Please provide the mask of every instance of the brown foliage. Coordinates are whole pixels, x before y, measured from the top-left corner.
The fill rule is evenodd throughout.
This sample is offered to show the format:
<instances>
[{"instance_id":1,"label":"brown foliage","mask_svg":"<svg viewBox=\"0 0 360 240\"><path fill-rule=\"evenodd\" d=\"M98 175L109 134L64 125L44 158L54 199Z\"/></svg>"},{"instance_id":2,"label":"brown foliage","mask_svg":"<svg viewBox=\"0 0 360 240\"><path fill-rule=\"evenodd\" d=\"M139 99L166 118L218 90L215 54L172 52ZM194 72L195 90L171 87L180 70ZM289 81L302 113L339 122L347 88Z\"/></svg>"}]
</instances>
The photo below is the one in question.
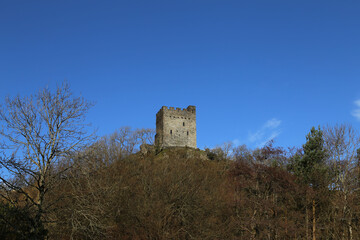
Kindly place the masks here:
<instances>
[{"instance_id":1,"label":"brown foliage","mask_svg":"<svg viewBox=\"0 0 360 240\"><path fill-rule=\"evenodd\" d=\"M301 223L302 216L298 212L298 205L301 200L298 195L302 190L295 182L294 176L284 170L277 167L270 167L260 164L249 165L243 162L236 162L230 172L230 177L233 179L233 183L236 190L236 194L234 198L234 206L236 214L236 221L239 228L239 235L241 239L288 239L302 236L303 231Z\"/></svg>"},{"instance_id":2,"label":"brown foliage","mask_svg":"<svg viewBox=\"0 0 360 240\"><path fill-rule=\"evenodd\" d=\"M74 178L70 177L62 182L62 191L68 192L67 198L58 206L61 210L56 217L59 219L52 232L54 238L63 238L72 237L78 239L86 238L93 239L107 238L122 239L185 239L189 238L204 239L227 239L232 231L229 231L231 210L228 203L229 187L226 176L225 165L210 161L204 161L194 158L182 158L186 150L178 150L174 152L170 150L157 155L144 158L140 155L134 155L127 159L115 162L112 166L95 170L90 166ZM90 159L88 165L92 164ZM70 237L66 233L71 233Z\"/></svg>"},{"instance_id":3,"label":"brown foliage","mask_svg":"<svg viewBox=\"0 0 360 240\"><path fill-rule=\"evenodd\" d=\"M181 148L166 149L157 154L151 153L144 155L137 153L124 157L121 151L117 152L105 142L93 146L70 161L75 166L58 180L57 190L48 195L55 199L66 196L56 204L57 211L47 217L53 220L53 224L49 225L50 238L55 239L247 239L304 239L312 237L312 224L316 222L316 239L357 239L359 235L358 223L359 215L359 192L349 192L344 203L344 192L328 188L317 189L304 184L293 174L287 170L292 154L280 148L274 148L270 145L254 151L242 147L226 156L235 160L225 160L222 151L218 151L220 156L213 155L213 160L207 160L203 157L210 154L195 149ZM348 218L344 219L344 210L351 208ZM317 199L313 208L313 199ZM352 227L349 234L349 222ZM314 215L311 209L317 210Z\"/></svg>"}]
</instances>

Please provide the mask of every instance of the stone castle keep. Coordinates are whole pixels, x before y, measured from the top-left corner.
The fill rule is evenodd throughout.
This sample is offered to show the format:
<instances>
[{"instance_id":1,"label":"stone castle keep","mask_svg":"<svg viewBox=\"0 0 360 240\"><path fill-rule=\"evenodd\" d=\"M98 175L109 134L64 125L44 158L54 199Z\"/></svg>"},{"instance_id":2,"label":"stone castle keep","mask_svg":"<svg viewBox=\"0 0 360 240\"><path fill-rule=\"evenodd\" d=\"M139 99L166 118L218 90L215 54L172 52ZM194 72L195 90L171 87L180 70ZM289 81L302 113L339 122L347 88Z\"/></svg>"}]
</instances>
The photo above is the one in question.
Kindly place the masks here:
<instances>
[{"instance_id":1,"label":"stone castle keep","mask_svg":"<svg viewBox=\"0 0 360 240\"><path fill-rule=\"evenodd\" d=\"M161 147L186 147L196 148L196 106L189 106L185 109L170 107L163 106L156 115L156 127L155 144Z\"/></svg>"}]
</instances>

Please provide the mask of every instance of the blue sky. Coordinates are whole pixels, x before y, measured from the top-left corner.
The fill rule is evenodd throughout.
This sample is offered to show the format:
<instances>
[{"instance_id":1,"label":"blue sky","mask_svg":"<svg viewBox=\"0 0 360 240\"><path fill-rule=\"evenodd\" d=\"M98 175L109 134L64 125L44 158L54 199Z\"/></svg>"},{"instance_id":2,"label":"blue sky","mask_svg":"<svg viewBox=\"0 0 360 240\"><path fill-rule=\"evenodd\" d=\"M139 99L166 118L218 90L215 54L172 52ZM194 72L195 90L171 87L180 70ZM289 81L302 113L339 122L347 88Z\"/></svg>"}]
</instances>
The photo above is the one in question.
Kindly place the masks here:
<instances>
[{"instance_id":1,"label":"blue sky","mask_svg":"<svg viewBox=\"0 0 360 240\"><path fill-rule=\"evenodd\" d=\"M65 79L69 82L73 91L96 103L88 118L100 135L110 134L122 125L137 128L155 128L155 113L164 105L184 108L190 105L197 105L197 131L199 148L212 147L227 141L257 147L273 137L279 146L301 146L305 141L305 136L312 126L347 122L360 129L360 1L228 1L224 0L122 1L4 1L0 2L0 102L8 95L28 95L46 86L54 87Z\"/></svg>"}]
</instances>

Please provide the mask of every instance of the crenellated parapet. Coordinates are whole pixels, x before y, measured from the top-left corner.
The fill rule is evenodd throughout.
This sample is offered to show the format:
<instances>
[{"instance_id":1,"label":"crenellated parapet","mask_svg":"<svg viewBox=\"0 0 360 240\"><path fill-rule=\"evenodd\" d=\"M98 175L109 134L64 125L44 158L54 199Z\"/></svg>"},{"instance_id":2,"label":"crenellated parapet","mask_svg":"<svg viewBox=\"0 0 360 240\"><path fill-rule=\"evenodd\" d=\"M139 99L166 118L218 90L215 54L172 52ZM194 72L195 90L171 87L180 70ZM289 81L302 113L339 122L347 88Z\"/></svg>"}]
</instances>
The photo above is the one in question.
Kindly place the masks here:
<instances>
[{"instance_id":1,"label":"crenellated parapet","mask_svg":"<svg viewBox=\"0 0 360 240\"><path fill-rule=\"evenodd\" d=\"M196 114L196 107L194 106L188 106L187 108L183 108L162 106L162 108L158 111L157 115L164 114L173 114L177 115L186 114Z\"/></svg>"}]
</instances>

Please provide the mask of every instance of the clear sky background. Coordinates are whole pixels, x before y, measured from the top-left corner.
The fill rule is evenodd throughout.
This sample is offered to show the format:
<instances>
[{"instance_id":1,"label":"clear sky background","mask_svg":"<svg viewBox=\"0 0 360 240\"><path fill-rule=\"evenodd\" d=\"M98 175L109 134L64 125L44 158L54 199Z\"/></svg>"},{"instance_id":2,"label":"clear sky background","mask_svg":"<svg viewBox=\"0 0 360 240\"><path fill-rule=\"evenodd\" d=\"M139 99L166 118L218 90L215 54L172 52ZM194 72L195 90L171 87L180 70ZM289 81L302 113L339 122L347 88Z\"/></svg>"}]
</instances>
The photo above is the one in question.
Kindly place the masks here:
<instances>
[{"instance_id":1,"label":"clear sky background","mask_svg":"<svg viewBox=\"0 0 360 240\"><path fill-rule=\"evenodd\" d=\"M348 122L360 130L360 1L303 1L281 1L173 0L81 1L16 1L0 0L0 103L8 96L32 94L45 86L53 88L64 80L69 82L73 91L96 103L88 118L100 135L110 134L123 125L135 128L155 128L155 113L164 105L184 108L196 104L198 148L211 147L227 141L257 147L273 137L279 146L301 146L305 141L305 136L313 126Z\"/></svg>"}]
</instances>

